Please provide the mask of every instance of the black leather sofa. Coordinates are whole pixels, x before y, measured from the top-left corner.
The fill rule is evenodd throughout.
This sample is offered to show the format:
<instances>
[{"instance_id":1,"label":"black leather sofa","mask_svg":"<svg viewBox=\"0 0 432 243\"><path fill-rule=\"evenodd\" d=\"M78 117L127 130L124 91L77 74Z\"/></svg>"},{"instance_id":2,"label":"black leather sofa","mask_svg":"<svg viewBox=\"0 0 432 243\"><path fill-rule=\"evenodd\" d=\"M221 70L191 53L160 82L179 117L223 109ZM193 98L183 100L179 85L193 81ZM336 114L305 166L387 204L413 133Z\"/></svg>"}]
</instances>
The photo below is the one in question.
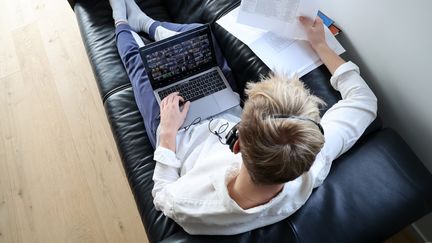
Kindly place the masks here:
<instances>
[{"instance_id":1,"label":"black leather sofa","mask_svg":"<svg viewBox=\"0 0 432 243\"><path fill-rule=\"evenodd\" d=\"M379 118L372 124L353 148L334 162L330 174L322 186L316 189L305 205L295 214L279 223L234 236L192 236L187 234L175 223L153 207L151 191L153 185L152 176L155 165L153 159L153 150L147 138L142 119L135 103L132 89L116 49L111 9L107 0L79 0L70 2L75 12L82 36L94 73L118 149L145 228L150 242L378 242L386 239L406 226L432 210L432 177L416 156L396 132L388 128L382 128ZM269 69L250 49L215 23L214 21L230 10L239 5L240 0L140 0L138 3L147 14L156 19L181 23L197 22L212 23L214 33L234 73L239 90L243 90L246 81L257 81L260 75L268 74ZM328 108L340 99L340 95L329 84L330 73L323 67L319 67L302 78L312 92L327 101Z\"/></svg>"}]
</instances>

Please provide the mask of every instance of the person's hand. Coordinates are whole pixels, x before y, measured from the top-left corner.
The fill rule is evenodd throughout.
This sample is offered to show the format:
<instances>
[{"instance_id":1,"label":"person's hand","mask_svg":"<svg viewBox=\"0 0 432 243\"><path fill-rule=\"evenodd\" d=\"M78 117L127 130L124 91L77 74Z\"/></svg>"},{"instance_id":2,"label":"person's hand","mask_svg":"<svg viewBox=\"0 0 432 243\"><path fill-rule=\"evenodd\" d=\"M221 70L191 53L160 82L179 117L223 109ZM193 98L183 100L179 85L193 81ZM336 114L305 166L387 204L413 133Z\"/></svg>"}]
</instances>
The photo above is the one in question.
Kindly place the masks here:
<instances>
[{"instance_id":1,"label":"person's hand","mask_svg":"<svg viewBox=\"0 0 432 243\"><path fill-rule=\"evenodd\" d=\"M175 151L175 139L177 132L183 123L185 119L190 106L190 102L185 102L182 111L180 108L180 102L184 102L184 98L180 97L178 91L169 95L163 99L160 106L161 114L161 118L160 127L161 131L160 136L160 145L173 151Z\"/></svg>"},{"instance_id":2,"label":"person's hand","mask_svg":"<svg viewBox=\"0 0 432 243\"><path fill-rule=\"evenodd\" d=\"M324 28L322 20L317 16L315 20L302 16L298 19L304 27L307 34L308 39L312 47L326 66L332 75L336 71L338 67L346 62L336 54L327 44L325 37Z\"/></svg>"},{"instance_id":3,"label":"person's hand","mask_svg":"<svg viewBox=\"0 0 432 243\"><path fill-rule=\"evenodd\" d=\"M300 15L299 20L305 29L308 39L312 47L316 50L323 46L327 46L324 31L323 21L318 17L317 16L315 20L313 20L307 17L301 16Z\"/></svg>"}]
</instances>

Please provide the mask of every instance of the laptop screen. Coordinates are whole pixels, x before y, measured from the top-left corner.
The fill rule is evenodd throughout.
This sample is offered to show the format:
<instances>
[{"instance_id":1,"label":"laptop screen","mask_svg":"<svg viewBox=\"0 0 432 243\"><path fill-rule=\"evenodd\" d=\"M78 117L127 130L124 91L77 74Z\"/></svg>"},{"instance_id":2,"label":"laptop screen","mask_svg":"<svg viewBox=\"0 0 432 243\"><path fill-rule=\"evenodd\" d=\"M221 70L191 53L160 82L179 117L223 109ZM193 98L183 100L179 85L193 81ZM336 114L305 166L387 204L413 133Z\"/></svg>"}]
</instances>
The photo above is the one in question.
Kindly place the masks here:
<instances>
[{"instance_id":1,"label":"laptop screen","mask_svg":"<svg viewBox=\"0 0 432 243\"><path fill-rule=\"evenodd\" d=\"M154 43L140 49L142 59L153 89L155 89L163 87L216 66L215 57L212 42L209 25L205 25L200 27Z\"/></svg>"}]
</instances>

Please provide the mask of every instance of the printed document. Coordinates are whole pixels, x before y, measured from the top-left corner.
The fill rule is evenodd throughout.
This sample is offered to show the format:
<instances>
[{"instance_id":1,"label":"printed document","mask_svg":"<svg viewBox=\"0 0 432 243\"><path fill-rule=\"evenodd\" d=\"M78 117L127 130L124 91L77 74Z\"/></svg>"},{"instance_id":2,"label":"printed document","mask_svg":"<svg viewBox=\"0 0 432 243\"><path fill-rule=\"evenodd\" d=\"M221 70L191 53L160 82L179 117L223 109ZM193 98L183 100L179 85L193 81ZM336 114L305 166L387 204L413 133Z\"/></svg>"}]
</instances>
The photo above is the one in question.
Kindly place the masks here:
<instances>
[{"instance_id":1,"label":"printed document","mask_svg":"<svg viewBox=\"0 0 432 243\"><path fill-rule=\"evenodd\" d=\"M299 16L304 16L313 19L317 16L318 8L318 0L241 0L240 11L237 19L239 23L254 27L272 31L276 34L293 39L306 39L306 35L298 19Z\"/></svg>"},{"instance_id":2,"label":"printed document","mask_svg":"<svg viewBox=\"0 0 432 243\"><path fill-rule=\"evenodd\" d=\"M297 75L301 77L322 64L320 59L307 41L287 38L270 31L245 25L237 22L237 18L239 14L239 7L219 19L217 23L248 46L266 65L274 71L280 72L289 75ZM344 49L328 29L324 25L326 40L329 46L338 54L344 53Z\"/></svg>"}]
</instances>

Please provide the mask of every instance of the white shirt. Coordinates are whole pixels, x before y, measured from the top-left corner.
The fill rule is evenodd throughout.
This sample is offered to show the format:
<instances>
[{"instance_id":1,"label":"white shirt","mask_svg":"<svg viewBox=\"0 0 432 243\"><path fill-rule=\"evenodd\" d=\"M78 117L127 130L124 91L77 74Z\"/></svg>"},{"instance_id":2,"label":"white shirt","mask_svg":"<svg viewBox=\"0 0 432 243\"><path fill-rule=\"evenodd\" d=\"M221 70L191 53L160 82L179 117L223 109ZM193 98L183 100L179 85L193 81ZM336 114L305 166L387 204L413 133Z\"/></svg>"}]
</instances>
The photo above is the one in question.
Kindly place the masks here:
<instances>
[{"instance_id":1,"label":"white shirt","mask_svg":"<svg viewBox=\"0 0 432 243\"><path fill-rule=\"evenodd\" d=\"M283 190L279 194L266 204L245 210L240 207L228 194L227 185L232 178L238 175L242 160L240 153L236 155L230 151L228 146L220 143L217 136L210 133L208 127L208 120L192 127L188 131L180 130L177 135L177 153L160 146L155 151L154 158L157 162L153 178L155 184L152 192L156 209L161 210L167 216L174 220L190 234L232 235L244 232L280 221L288 217L301 207L309 197L313 189L322 184L329 172L332 161L349 149L358 139L371 122L375 119L377 110L377 99L371 90L360 76L358 67L350 61L339 67L330 80L332 86L341 93L343 99L329 109L322 117L321 124L325 132L325 143L309 171L292 181L285 183ZM216 117L210 124L213 131L224 124L229 123L228 132L240 119L241 108L237 107Z\"/></svg>"}]
</instances>

